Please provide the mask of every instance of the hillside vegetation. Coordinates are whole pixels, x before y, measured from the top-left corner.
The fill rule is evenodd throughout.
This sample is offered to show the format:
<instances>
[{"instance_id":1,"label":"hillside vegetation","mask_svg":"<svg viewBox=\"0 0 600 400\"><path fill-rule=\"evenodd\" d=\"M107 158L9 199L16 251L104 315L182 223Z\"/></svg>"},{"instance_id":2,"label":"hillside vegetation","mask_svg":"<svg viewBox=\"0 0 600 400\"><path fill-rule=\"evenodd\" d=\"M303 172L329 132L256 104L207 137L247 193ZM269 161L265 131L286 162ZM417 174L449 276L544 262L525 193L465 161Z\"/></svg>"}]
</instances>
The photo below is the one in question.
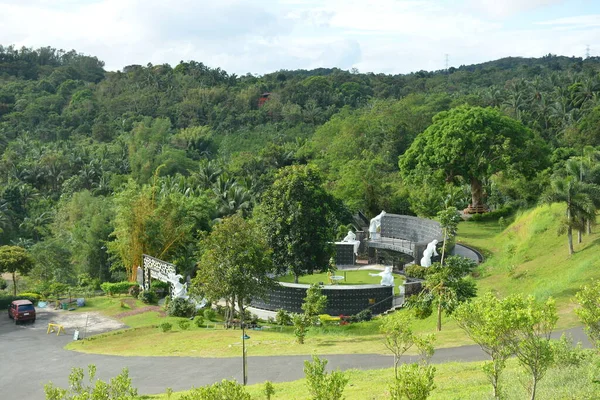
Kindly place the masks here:
<instances>
[{"instance_id":1,"label":"hillside vegetation","mask_svg":"<svg viewBox=\"0 0 600 400\"><path fill-rule=\"evenodd\" d=\"M502 296L518 293L534 295L539 301L551 296L556 299L560 320L559 325L565 327L578 323L574 311L574 295L583 285L594 279L600 279L600 262L597 256L600 246L600 233L584 234L581 243L575 245L576 253L569 256L566 235L557 233L565 214L565 205L555 204L551 206L540 206L517 214L512 223L505 228L496 221L490 222L464 222L459 225L459 241L473 246L483 251L487 258L477 271L480 275L477 281L479 292L493 291Z\"/></svg>"}]
</instances>

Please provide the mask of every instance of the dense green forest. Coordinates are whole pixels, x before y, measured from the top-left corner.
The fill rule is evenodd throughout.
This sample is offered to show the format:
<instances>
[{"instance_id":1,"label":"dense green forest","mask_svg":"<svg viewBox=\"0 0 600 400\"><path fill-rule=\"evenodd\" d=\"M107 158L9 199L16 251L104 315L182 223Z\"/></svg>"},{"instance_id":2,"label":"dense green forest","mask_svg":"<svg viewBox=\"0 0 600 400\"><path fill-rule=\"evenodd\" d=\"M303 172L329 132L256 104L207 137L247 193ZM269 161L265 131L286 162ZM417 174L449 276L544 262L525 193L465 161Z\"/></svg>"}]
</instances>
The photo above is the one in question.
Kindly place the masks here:
<instances>
[{"instance_id":1,"label":"dense green forest","mask_svg":"<svg viewBox=\"0 0 600 400\"><path fill-rule=\"evenodd\" d=\"M527 131L534 148L527 171L514 165L488 171L479 183L486 203L492 210L534 205L571 158L578 157L582 177L584 160L593 161L595 147L600 145L600 59L547 56L537 59L510 58L435 72L421 71L405 75L366 74L335 69L279 71L261 76L238 76L192 61L172 65L130 65L117 72L105 71L103 62L92 56L45 47L38 49L0 47L0 244L26 247L36 262L31 279L74 284L89 277L103 281L133 278L142 252L174 262L183 274L192 274L196 266L199 238L223 217L237 213L249 218L280 168L297 164L312 164L322 175L325 188L338 202L336 224L350 223L349 216L361 209L369 218L383 211L431 216L449 203L463 209L471 200L468 177L454 172L451 177L425 172L417 176L398 167L411 163L399 161L418 135L429 129L436 114L463 106L492 107Z\"/></svg>"}]
</instances>

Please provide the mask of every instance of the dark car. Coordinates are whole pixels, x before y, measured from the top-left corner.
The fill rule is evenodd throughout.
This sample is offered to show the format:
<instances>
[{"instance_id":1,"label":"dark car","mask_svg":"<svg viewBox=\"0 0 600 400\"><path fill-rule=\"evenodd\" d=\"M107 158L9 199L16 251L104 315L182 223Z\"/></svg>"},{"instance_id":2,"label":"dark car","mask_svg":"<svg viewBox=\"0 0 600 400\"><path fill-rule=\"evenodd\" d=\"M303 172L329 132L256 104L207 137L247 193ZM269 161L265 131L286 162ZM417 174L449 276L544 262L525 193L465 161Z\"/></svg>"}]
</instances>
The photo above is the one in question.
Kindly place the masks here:
<instances>
[{"instance_id":1,"label":"dark car","mask_svg":"<svg viewBox=\"0 0 600 400\"><path fill-rule=\"evenodd\" d=\"M16 324L22 321L30 321L35 322L36 316L36 312L34 307L31 301L27 300L14 300L9 306L8 310L8 314L9 318L13 318Z\"/></svg>"}]
</instances>

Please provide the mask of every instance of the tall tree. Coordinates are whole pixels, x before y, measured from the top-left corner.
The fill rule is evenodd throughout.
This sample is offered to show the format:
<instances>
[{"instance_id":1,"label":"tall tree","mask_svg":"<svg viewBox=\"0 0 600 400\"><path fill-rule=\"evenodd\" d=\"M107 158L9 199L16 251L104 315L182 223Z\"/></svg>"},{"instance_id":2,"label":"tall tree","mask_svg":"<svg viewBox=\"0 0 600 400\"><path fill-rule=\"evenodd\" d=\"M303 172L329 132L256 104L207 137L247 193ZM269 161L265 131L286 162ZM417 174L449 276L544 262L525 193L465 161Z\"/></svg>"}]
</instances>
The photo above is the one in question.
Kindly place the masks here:
<instances>
[{"instance_id":1,"label":"tall tree","mask_svg":"<svg viewBox=\"0 0 600 400\"><path fill-rule=\"evenodd\" d=\"M335 218L334 214L335 202L322 186L322 179L313 167L305 166L290 166L280 170L274 183L262 196L262 202L255 212L257 216L268 243L273 250L273 261L276 268L281 272L290 271L294 274L296 284L299 276L311 273L315 270L324 270L328 268L328 262L333 253L333 242L335 238Z\"/></svg>"},{"instance_id":2,"label":"tall tree","mask_svg":"<svg viewBox=\"0 0 600 400\"><path fill-rule=\"evenodd\" d=\"M270 251L265 241L258 233L256 225L252 222L248 222L238 215L224 218L200 244L204 250L199 263L196 277L193 282L194 290L212 300L227 299L230 305L237 305L240 316L253 297L262 297L274 282L267 274L273 272Z\"/></svg>"},{"instance_id":3,"label":"tall tree","mask_svg":"<svg viewBox=\"0 0 600 400\"><path fill-rule=\"evenodd\" d=\"M13 295L17 295L17 273L23 275L28 273L34 267L34 262L25 249L17 246L0 246L0 272L4 271L11 273L13 282Z\"/></svg>"},{"instance_id":4,"label":"tall tree","mask_svg":"<svg viewBox=\"0 0 600 400\"><path fill-rule=\"evenodd\" d=\"M399 158L399 166L403 177L409 181L417 181L428 174L449 182L463 181L471 185L471 207L476 210L483 209L483 180L498 172L513 168L524 173L532 173L546 165L547 151L545 144L535 136L533 132L518 122L501 114L497 109L462 106L437 114L433 119L433 123L423 133L419 134L405 154Z\"/></svg>"}]
</instances>

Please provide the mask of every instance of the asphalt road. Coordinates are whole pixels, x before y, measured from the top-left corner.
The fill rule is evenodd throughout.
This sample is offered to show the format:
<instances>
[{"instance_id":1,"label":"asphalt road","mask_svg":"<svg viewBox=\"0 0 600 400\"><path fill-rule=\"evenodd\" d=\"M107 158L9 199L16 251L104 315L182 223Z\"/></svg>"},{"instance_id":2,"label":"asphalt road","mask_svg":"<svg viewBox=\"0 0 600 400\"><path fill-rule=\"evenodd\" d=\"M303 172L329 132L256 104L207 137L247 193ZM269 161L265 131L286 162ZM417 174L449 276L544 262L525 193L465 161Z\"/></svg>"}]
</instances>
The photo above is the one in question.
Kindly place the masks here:
<instances>
[{"instance_id":1,"label":"asphalt road","mask_svg":"<svg viewBox=\"0 0 600 400\"><path fill-rule=\"evenodd\" d=\"M43 385L51 381L59 387L68 387L68 376L72 367L81 367L86 369L89 364L96 364L98 378L107 380L120 373L123 368L128 368L133 384L141 394L163 393L168 386L176 391L213 383L225 379L235 379L242 382L242 357L236 358L158 357L128 357L85 354L62 349L72 338L72 332L68 335L45 334L51 313L38 312L37 322L17 325L3 312L0 316L0 399L5 400L44 399ZM297 380L303 377L303 363L309 356L248 357L248 371L249 385L267 380L277 382ZM393 366L393 356L368 355L325 355L329 362L328 367L344 369L354 368L365 369L387 368ZM437 363L451 361L476 361L486 359L485 355L477 345L436 350L432 362ZM590 345L580 327L569 331L577 341ZM413 361L407 357L405 361Z\"/></svg>"}]
</instances>

